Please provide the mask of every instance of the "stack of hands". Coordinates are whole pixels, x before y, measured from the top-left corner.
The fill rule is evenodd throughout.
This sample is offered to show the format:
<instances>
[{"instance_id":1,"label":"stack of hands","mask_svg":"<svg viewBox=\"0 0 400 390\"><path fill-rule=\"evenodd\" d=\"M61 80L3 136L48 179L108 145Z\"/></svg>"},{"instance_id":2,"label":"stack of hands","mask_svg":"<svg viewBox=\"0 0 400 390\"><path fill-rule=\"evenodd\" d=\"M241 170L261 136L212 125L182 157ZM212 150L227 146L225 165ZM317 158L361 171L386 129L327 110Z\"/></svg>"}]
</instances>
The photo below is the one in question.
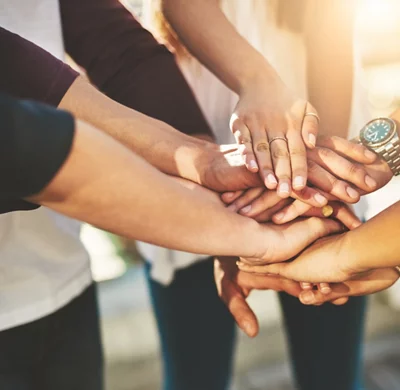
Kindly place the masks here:
<instances>
[{"instance_id":1,"label":"stack of hands","mask_svg":"<svg viewBox=\"0 0 400 390\"><path fill-rule=\"evenodd\" d=\"M266 171L257 167L255 154L243 147L246 142L242 142L242 147L225 146L226 158L233 164L242 164L244 156L248 170L253 172L259 182L259 186L245 191L228 192L221 195L222 200L230 210L253 219L266 226L268 241L267 249L253 258L215 258L215 278L219 294L243 331L253 338L258 332L258 321L246 300L252 289L283 291L299 298L302 303L308 305L319 305L328 302L338 305L345 304L350 296L363 295L386 289L396 282L399 277L399 271L393 268L367 269L357 264L357 256L350 256L343 250L350 231L360 227L361 223L348 204L357 203L362 195L378 190L391 180L392 173L388 165L375 154L363 146L337 137L320 137L315 146L307 149L296 167L306 178L302 184L295 172L287 172L281 177L271 170ZM284 152L276 155L290 159L290 154ZM230 183L231 187L239 188L241 183Z\"/></svg>"}]
</instances>

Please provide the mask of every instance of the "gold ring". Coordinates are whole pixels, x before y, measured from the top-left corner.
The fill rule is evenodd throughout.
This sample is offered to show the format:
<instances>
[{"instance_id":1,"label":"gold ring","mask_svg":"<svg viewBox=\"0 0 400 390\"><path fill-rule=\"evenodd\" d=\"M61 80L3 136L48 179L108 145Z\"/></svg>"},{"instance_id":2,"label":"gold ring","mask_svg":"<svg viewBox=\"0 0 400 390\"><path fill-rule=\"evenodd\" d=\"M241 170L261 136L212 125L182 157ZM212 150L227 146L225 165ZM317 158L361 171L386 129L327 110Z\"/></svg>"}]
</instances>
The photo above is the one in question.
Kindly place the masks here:
<instances>
[{"instance_id":1,"label":"gold ring","mask_svg":"<svg viewBox=\"0 0 400 390\"><path fill-rule=\"evenodd\" d=\"M323 216L327 218L331 216L332 215L334 210L333 211L333 207L329 205L326 205L322 207L322 212Z\"/></svg>"},{"instance_id":2,"label":"gold ring","mask_svg":"<svg viewBox=\"0 0 400 390\"><path fill-rule=\"evenodd\" d=\"M273 142L277 140L282 140L286 142L286 143L288 142L286 138L285 137L281 137L280 136L276 137L273 137L269 142L270 146L272 143Z\"/></svg>"},{"instance_id":3,"label":"gold ring","mask_svg":"<svg viewBox=\"0 0 400 390\"><path fill-rule=\"evenodd\" d=\"M395 268L397 271L400 277L400 266L395 266Z\"/></svg>"},{"instance_id":4,"label":"gold ring","mask_svg":"<svg viewBox=\"0 0 400 390\"><path fill-rule=\"evenodd\" d=\"M315 113L311 112L307 112L303 115L306 116L312 116L316 118L319 124L320 121L320 119L319 116Z\"/></svg>"}]
</instances>

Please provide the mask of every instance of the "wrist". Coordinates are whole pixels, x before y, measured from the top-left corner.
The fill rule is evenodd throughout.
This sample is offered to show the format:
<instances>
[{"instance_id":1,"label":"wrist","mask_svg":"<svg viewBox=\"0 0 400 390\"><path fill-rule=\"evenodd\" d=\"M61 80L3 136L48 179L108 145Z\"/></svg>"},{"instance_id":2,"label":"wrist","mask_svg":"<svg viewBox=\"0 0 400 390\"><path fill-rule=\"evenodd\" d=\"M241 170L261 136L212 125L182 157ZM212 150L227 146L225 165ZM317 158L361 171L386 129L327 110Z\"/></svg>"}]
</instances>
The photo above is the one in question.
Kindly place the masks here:
<instances>
[{"instance_id":1,"label":"wrist","mask_svg":"<svg viewBox=\"0 0 400 390\"><path fill-rule=\"evenodd\" d=\"M243 94L248 90L254 88L254 86L267 85L268 89L278 82L282 82L278 74L274 68L267 62L263 56L260 58L253 61L253 65L239 77L238 82L237 90L234 92L237 92L239 96Z\"/></svg>"}]
</instances>

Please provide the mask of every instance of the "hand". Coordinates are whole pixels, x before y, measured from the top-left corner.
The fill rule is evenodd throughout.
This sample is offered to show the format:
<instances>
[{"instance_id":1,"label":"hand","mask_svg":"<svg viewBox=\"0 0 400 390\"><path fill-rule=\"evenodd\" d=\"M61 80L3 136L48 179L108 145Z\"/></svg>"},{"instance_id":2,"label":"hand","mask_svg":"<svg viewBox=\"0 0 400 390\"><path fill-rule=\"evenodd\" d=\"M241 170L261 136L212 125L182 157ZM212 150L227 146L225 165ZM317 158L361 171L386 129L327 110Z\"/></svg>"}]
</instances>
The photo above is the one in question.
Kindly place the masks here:
<instances>
[{"instance_id":1,"label":"hand","mask_svg":"<svg viewBox=\"0 0 400 390\"><path fill-rule=\"evenodd\" d=\"M332 219L325 219L314 217L309 218L299 218L295 221L282 225L277 225L269 223L259 225L261 230L259 235L254 236L254 242L258 244L258 248L251 257L240 259L250 265L262 265L285 261L295 256L316 240L325 236L343 231L343 225ZM306 278L298 281L315 282ZM324 280L317 280L317 282L324 282Z\"/></svg>"},{"instance_id":2,"label":"hand","mask_svg":"<svg viewBox=\"0 0 400 390\"><path fill-rule=\"evenodd\" d=\"M317 290L302 291L299 296L301 302L306 305L319 305L329 301L336 300L336 301L353 296L367 295L384 290L392 286L400 277L400 273L395 268L381 268L365 273L344 282L336 284L330 284L331 293L327 294L323 294Z\"/></svg>"},{"instance_id":3,"label":"hand","mask_svg":"<svg viewBox=\"0 0 400 390\"><path fill-rule=\"evenodd\" d=\"M219 296L226 305L240 328L250 337L254 337L258 334L259 327L257 319L254 313L246 301L246 299L253 289L283 291L291 295L298 297L301 290L299 283L273 276L262 276L252 275L239 271L236 265L236 258L228 257L222 257L214 260L214 276Z\"/></svg>"},{"instance_id":4,"label":"hand","mask_svg":"<svg viewBox=\"0 0 400 390\"><path fill-rule=\"evenodd\" d=\"M315 146L318 129L318 118L314 116L305 116L306 111L316 114L316 110L307 102L294 96L275 72L271 77L270 68L264 72L260 72L239 92L239 101L231 118L230 127L239 145L243 145L241 150L247 167L251 172L259 172L265 186L269 189L278 188L279 196L288 197L293 189L301 190L306 186L307 176L306 145L311 149Z\"/></svg>"},{"instance_id":5,"label":"hand","mask_svg":"<svg viewBox=\"0 0 400 390\"><path fill-rule=\"evenodd\" d=\"M333 200L341 200L352 204L359 200L361 191L356 191L348 182L357 184L363 182L366 175L356 162L363 164L373 162L377 156L360 145L356 145L336 137L328 137L316 151L317 156L313 159L318 158L322 155L327 168L331 170L335 169L343 175L344 181L339 179L312 159L312 153L308 162L309 166L309 178L310 182L320 188L305 187L302 191L293 191L290 196L316 207L321 207L327 204L329 198ZM252 187L261 187L262 183L257 175L246 170L239 152L235 145L223 145L220 152L212 149L209 160L204 164L204 172L200 177L200 184L221 192L241 190ZM320 151L328 142L335 151L331 152ZM360 186L365 189L366 183Z\"/></svg>"},{"instance_id":6,"label":"hand","mask_svg":"<svg viewBox=\"0 0 400 390\"><path fill-rule=\"evenodd\" d=\"M268 222L272 220L278 224L282 224L281 219L288 216L281 210L289 210L293 208L296 210L296 217L301 216L305 216L309 217L313 216L322 218L329 217L335 218L350 230L360 226L361 222L358 218L347 205L341 202L332 202L323 208L319 207L312 207L305 203L299 200L294 201L291 199L281 199L276 192L262 188L254 188L244 191L231 192L222 194L221 198L224 203L229 205L228 208L240 214L254 219L258 222ZM324 215L327 211L331 212L330 216Z\"/></svg>"}]
</instances>

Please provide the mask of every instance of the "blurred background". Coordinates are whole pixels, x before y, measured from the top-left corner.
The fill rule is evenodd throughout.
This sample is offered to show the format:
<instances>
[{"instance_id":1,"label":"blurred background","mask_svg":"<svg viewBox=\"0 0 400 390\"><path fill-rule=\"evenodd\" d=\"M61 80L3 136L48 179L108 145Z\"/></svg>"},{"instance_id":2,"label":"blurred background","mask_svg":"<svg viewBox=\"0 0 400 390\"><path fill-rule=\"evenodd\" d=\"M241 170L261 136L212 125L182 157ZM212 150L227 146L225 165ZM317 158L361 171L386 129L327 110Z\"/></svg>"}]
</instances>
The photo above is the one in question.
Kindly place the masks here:
<instances>
[{"instance_id":1,"label":"blurred background","mask_svg":"<svg viewBox=\"0 0 400 390\"><path fill-rule=\"evenodd\" d=\"M143 272L143 265L136 253L134 244L87 226L83 230L83 239L91 255L94 276L99 283L99 296L105 352L107 365L107 390L159 390L162 377L157 334ZM371 111L374 116L387 115L400 105L400 0L360 0L357 25L357 39L362 51L363 71L363 84L367 91ZM240 333L232 390L293 390L290 375L278 302L273 292L254 292L250 298L251 303L260 319L261 325L260 335L252 341ZM365 363L366 390L400 390L400 282L391 289L371 297L368 318ZM395 179L391 184L369 198L369 216L373 215L399 199L400 181ZM140 17L142 0L125 0L126 4Z\"/></svg>"}]
</instances>

